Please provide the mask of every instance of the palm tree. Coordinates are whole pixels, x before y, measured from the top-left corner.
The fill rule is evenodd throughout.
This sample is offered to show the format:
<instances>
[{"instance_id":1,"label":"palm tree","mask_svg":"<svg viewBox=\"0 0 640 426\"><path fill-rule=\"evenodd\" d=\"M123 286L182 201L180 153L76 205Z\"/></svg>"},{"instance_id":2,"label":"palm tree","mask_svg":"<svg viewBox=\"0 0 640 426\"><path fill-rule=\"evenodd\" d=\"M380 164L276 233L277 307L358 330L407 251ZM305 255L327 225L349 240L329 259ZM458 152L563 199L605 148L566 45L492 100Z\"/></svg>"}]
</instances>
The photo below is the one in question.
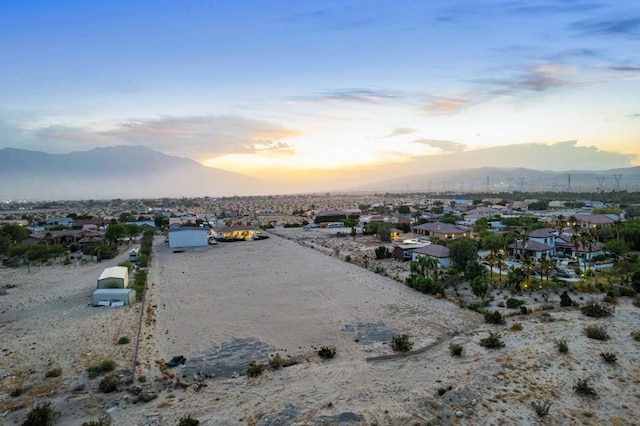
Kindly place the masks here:
<instances>
[{"instance_id":1,"label":"palm tree","mask_svg":"<svg viewBox=\"0 0 640 426\"><path fill-rule=\"evenodd\" d=\"M505 266L504 262L505 258L505 255L503 251L500 251L495 254L496 264L497 267L498 265L499 273L499 282L502 283L502 275L503 267Z\"/></svg>"},{"instance_id":2,"label":"palm tree","mask_svg":"<svg viewBox=\"0 0 640 426\"><path fill-rule=\"evenodd\" d=\"M534 267L534 262L529 256L525 256L522 261L522 269L525 274L527 283L529 282L529 278L531 274L531 272Z\"/></svg>"},{"instance_id":3,"label":"palm tree","mask_svg":"<svg viewBox=\"0 0 640 426\"><path fill-rule=\"evenodd\" d=\"M550 272L554 269L554 262L546 255L545 255L539 260L541 271L541 277L543 273L546 278L547 284L549 280L549 276Z\"/></svg>"},{"instance_id":4,"label":"palm tree","mask_svg":"<svg viewBox=\"0 0 640 426\"><path fill-rule=\"evenodd\" d=\"M493 266L495 265L497 259L496 258L496 252L492 251L491 251L490 255L487 258L487 262L490 267L490 282L492 283Z\"/></svg>"},{"instance_id":5,"label":"palm tree","mask_svg":"<svg viewBox=\"0 0 640 426\"><path fill-rule=\"evenodd\" d=\"M570 242L574 245L575 250L575 254L576 260L579 260L579 252L580 240L580 236L578 233L574 232L571 236L570 238Z\"/></svg>"},{"instance_id":6,"label":"palm tree","mask_svg":"<svg viewBox=\"0 0 640 426\"><path fill-rule=\"evenodd\" d=\"M585 244L588 251L588 259L587 256L587 251L585 251L585 260L587 260L587 270L591 271L592 264L593 250L596 242L596 238L592 232L587 231L585 234L585 239L583 243L583 249L585 248Z\"/></svg>"},{"instance_id":7,"label":"palm tree","mask_svg":"<svg viewBox=\"0 0 640 426\"><path fill-rule=\"evenodd\" d=\"M561 214L557 216L555 224L555 229L558 233L558 235L562 235L564 228L564 216Z\"/></svg>"}]
</instances>

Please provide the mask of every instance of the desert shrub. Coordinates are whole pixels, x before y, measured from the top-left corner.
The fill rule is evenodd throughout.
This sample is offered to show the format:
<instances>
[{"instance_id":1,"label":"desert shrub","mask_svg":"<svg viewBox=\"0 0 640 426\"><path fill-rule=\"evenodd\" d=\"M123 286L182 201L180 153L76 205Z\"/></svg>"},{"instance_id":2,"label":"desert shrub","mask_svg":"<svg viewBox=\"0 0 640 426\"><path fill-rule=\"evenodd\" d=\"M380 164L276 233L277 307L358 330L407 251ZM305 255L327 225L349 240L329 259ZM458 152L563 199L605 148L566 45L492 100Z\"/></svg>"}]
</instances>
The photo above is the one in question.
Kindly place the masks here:
<instances>
[{"instance_id":1,"label":"desert shrub","mask_svg":"<svg viewBox=\"0 0 640 426\"><path fill-rule=\"evenodd\" d=\"M336 348L334 347L322 346L318 352L318 354L321 358L326 359L330 359L334 358L337 352Z\"/></svg>"},{"instance_id":2,"label":"desert shrub","mask_svg":"<svg viewBox=\"0 0 640 426\"><path fill-rule=\"evenodd\" d=\"M15 388L17 389L13 389L10 393L10 396L15 398L21 396L23 393L24 392L22 388Z\"/></svg>"},{"instance_id":3,"label":"desert shrub","mask_svg":"<svg viewBox=\"0 0 640 426\"><path fill-rule=\"evenodd\" d=\"M636 341L640 341L640 329L636 330L634 330L630 333L632 338Z\"/></svg>"},{"instance_id":4,"label":"desert shrub","mask_svg":"<svg viewBox=\"0 0 640 426\"><path fill-rule=\"evenodd\" d=\"M597 302L592 300L580 308L581 313L587 316L592 317L598 318L603 317L607 317L613 315L613 311L609 308Z\"/></svg>"},{"instance_id":5,"label":"desert shrub","mask_svg":"<svg viewBox=\"0 0 640 426\"><path fill-rule=\"evenodd\" d=\"M54 409L48 401L32 409L29 413L26 420L22 424L22 426L49 426L53 425L56 418L60 415L59 411Z\"/></svg>"},{"instance_id":6,"label":"desert shrub","mask_svg":"<svg viewBox=\"0 0 640 426\"><path fill-rule=\"evenodd\" d=\"M550 403L547 401L532 401L532 406L537 416L541 418L546 417L549 413L550 407Z\"/></svg>"},{"instance_id":7,"label":"desert shrub","mask_svg":"<svg viewBox=\"0 0 640 426\"><path fill-rule=\"evenodd\" d=\"M588 378L578 379L576 383L573 387L574 390L577 394L585 396L592 396L596 395L596 391L591 385Z\"/></svg>"},{"instance_id":8,"label":"desert shrub","mask_svg":"<svg viewBox=\"0 0 640 426\"><path fill-rule=\"evenodd\" d=\"M98 418L98 420L96 421L83 422L81 426L111 426L112 422L112 421L111 417L107 414Z\"/></svg>"},{"instance_id":9,"label":"desert shrub","mask_svg":"<svg viewBox=\"0 0 640 426\"><path fill-rule=\"evenodd\" d=\"M615 296L607 295L602 299L603 302L611 304L617 304L617 300Z\"/></svg>"},{"instance_id":10,"label":"desert shrub","mask_svg":"<svg viewBox=\"0 0 640 426\"><path fill-rule=\"evenodd\" d=\"M464 346L458 343L451 343L449 346L449 350L451 355L454 356L461 356L464 350Z\"/></svg>"},{"instance_id":11,"label":"desert shrub","mask_svg":"<svg viewBox=\"0 0 640 426\"><path fill-rule=\"evenodd\" d=\"M640 308L640 298L636 298L632 303L634 306Z\"/></svg>"},{"instance_id":12,"label":"desert shrub","mask_svg":"<svg viewBox=\"0 0 640 426\"><path fill-rule=\"evenodd\" d=\"M117 344L126 344L130 343L130 338L127 336L121 336L118 340Z\"/></svg>"},{"instance_id":13,"label":"desert shrub","mask_svg":"<svg viewBox=\"0 0 640 426\"><path fill-rule=\"evenodd\" d=\"M615 353L609 352L601 352L599 355L604 361L610 364L613 364L617 362L617 356Z\"/></svg>"},{"instance_id":14,"label":"desert shrub","mask_svg":"<svg viewBox=\"0 0 640 426\"><path fill-rule=\"evenodd\" d=\"M265 367L261 364L257 363L255 360L251 360L249 364L246 373L248 377L255 377L260 376L263 372Z\"/></svg>"},{"instance_id":15,"label":"desert shrub","mask_svg":"<svg viewBox=\"0 0 640 426\"><path fill-rule=\"evenodd\" d=\"M625 286L621 286L616 288L620 297L635 297L636 293L636 291L634 288Z\"/></svg>"},{"instance_id":16,"label":"desert shrub","mask_svg":"<svg viewBox=\"0 0 640 426\"><path fill-rule=\"evenodd\" d=\"M520 306L520 315L527 315L529 313L529 309L525 306Z\"/></svg>"},{"instance_id":17,"label":"desert shrub","mask_svg":"<svg viewBox=\"0 0 640 426\"><path fill-rule=\"evenodd\" d=\"M451 385L447 387L438 388L437 391L438 396L442 396L448 391L452 390L453 388Z\"/></svg>"},{"instance_id":18,"label":"desert shrub","mask_svg":"<svg viewBox=\"0 0 640 426\"><path fill-rule=\"evenodd\" d=\"M389 249L383 246L380 246L374 250L375 252L376 259L380 260L383 259L391 257L391 253Z\"/></svg>"},{"instance_id":19,"label":"desert shrub","mask_svg":"<svg viewBox=\"0 0 640 426\"><path fill-rule=\"evenodd\" d=\"M406 352L410 351L413 347L413 342L410 341L408 334L404 333L399 335L395 336L391 339L391 348L396 352Z\"/></svg>"},{"instance_id":20,"label":"desert shrub","mask_svg":"<svg viewBox=\"0 0 640 426\"><path fill-rule=\"evenodd\" d=\"M569 351L568 344L566 340L567 339L556 339L555 342L556 347L559 353L566 353Z\"/></svg>"},{"instance_id":21,"label":"desert shrub","mask_svg":"<svg viewBox=\"0 0 640 426\"><path fill-rule=\"evenodd\" d=\"M521 306L526 304L527 303L523 300L513 298L509 298L506 303L506 307L510 309L517 309Z\"/></svg>"},{"instance_id":22,"label":"desert shrub","mask_svg":"<svg viewBox=\"0 0 640 426\"><path fill-rule=\"evenodd\" d=\"M345 261L347 262L351 262L352 259L350 255L346 255L345 257Z\"/></svg>"},{"instance_id":23,"label":"desert shrub","mask_svg":"<svg viewBox=\"0 0 640 426\"><path fill-rule=\"evenodd\" d=\"M147 381L147 379L145 375L140 375L138 378L138 382L143 383Z\"/></svg>"},{"instance_id":24,"label":"desert shrub","mask_svg":"<svg viewBox=\"0 0 640 426\"><path fill-rule=\"evenodd\" d=\"M120 384L120 378L115 375L108 375L103 378L100 382L98 388L100 392L105 393L109 393L117 391Z\"/></svg>"},{"instance_id":25,"label":"desert shrub","mask_svg":"<svg viewBox=\"0 0 640 426\"><path fill-rule=\"evenodd\" d=\"M62 373L62 369L60 368L57 368L50 370L45 373L45 377L48 378L58 377L61 376Z\"/></svg>"},{"instance_id":26,"label":"desert shrub","mask_svg":"<svg viewBox=\"0 0 640 426\"><path fill-rule=\"evenodd\" d=\"M504 342L502 341L502 337L499 333L489 332L489 336L480 340L480 345L486 348L491 349L497 349L505 346Z\"/></svg>"},{"instance_id":27,"label":"desert shrub","mask_svg":"<svg viewBox=\"0 0 640 426\"><path fill-rule=\"evenodd\" d=\"M523 327L521 323L515 323L511 326L511 330L514 331L522 331L523 329Z\"/></svg>"},{"instance_id":28,"label":"desert shrub","mask_svg":"<svg viewBox=\"0 0 640 426\"><path fill-rule=\"evenodd\" d=\"M87 370L89 378L94 378L98 376L103 373L113 371L116 367L116 363L111 360L104 360L99 364L95 364L90 366Z\"/></svg>"},{"instance_id":29,"label":"desert shrub","mask_svg":"<svg viewBox=\"0 0 640 426\"><path fill-rule=\"evenodd\" d=\"M600 325L592 325L585 327L583 331L586 336L592 339L601 340L607 340L610 338L605 327Z\"/></svg>"},{"instance_id":30,"label":"desert shrub","mask_svg":"<svg viewBox=\"0 0 640 426\"><path fill-rule=\"evenodd\" d=\"M485 311L483 315L484 315L484 319L486 323L492 324L496 324L501 325L505 323L505 321L502 315L499 311Z\"/></svg>"},{"instance_id":31,"label":"desert shrub","mask_svg":"<svg viewBox=\"0 0 640 426\"><path fill-rule=\"evenodd\" d=\"M268 363L270 367L274 369L278 369L282 368L284 364L284 360L283 359L278 352L273 357L269 359Z\"/></svg>"},{"instance_id":32,"label":"desert shrub","mask_svg":"<svg viewBox=\"0 0 640 426\"><path fill-rule=\"evenodd\" d=\"M179 421L178 426L198 426L200 423L200 421L191 417L191 415L190 414L185 417L182 417Z\"/></svg>"},{"instance_id":33,"label":"desert shrub","mask_svg":"<svg viewBox=\"0 0 640 426\"><path fill-rule=\"evenodd\" d=\"M573 301L572 300L568 294L566 290L560 295L560 306L563 307L571 306L573 305Z\"/></svg>"}]
</instances>

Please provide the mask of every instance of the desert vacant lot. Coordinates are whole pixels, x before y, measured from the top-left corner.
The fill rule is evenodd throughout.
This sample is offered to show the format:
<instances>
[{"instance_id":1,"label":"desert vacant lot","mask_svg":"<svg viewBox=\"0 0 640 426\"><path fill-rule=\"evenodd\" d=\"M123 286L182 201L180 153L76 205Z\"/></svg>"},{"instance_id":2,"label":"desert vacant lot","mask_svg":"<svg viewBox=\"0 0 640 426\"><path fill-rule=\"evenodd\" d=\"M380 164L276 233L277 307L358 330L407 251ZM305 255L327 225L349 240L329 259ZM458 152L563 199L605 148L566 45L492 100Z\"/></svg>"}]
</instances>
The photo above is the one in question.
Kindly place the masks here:
<instances>
[{"instance_id":1,"label":"desert vacant lot","mask_svg":"<svg viewBox=\"0 0 640 426\"><path fill-rule=\"evenodd\" d=\"M459 308L455 303L422 295L397 282L284 238L273 236L268 240L230 243L175 253L159 238L154 249L146 303L123 309L87 308L95 279L107 264L56 265L31 271L0 269L1 280L19 285L0 298L2 355L0 359L2 422L19 425L35 402L50 400L62 413L58 425L79 425L109 410L114 425L174 425L187 413L205 425L412 424L535 424L539 422L531 402L549 401L550 409L544 424L633 424L640 416L640 344L629 335L638 328L639 309L621 297L612 318L600 319L585 318L577 308L559 308L557 299L552 297L555 309L508 317L506 325L486 325L479 313ZM117 359L121 376L130 371L133 345L116 345L119 335L135 335L139 311L144 311L137 376L147 380L139 385L159 394L151 402L134 404L125 384L120 392L105 395L97 392L97 381L86 379L85 367L103 358ZM265 363L276 352L292 365L251 378L244 375L250 359ZM398 333L410 334L416 352L405 356L394 356L387 342ZM588 324L603 324L611 337L607 342L589 339L581 333ZM500 332L506 346L489 351L478 344L491 331ZM573 391L577 379L588 378L598 396L580 396ZM157 366L175 355L185 355L187 364L167 370ZM336 347L337 355L333 360L323 360L316 355L321 346ZM463 357L452 357L447 347L452 341L465 347ZM566 338L570 352L560 356L553 341ZM600 352L616 352L619 362L609 365L600 358ZM44 379L45 372L58 365L63 371L61 377ZM16 387L25 389L20 397L9 396ZM510 330L513 323L521 323L522 331ZM583 303L590 295L572 295Z\"/></svg>"}]
</instances>

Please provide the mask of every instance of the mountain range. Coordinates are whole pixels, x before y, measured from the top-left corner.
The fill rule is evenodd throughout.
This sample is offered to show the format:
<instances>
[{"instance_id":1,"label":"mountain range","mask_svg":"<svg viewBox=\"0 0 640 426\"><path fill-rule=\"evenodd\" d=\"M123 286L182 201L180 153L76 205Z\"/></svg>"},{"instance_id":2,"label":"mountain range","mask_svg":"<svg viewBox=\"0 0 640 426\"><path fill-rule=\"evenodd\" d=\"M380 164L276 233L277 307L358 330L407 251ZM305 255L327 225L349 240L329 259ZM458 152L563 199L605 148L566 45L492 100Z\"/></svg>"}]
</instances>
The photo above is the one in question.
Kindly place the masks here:
<instances>
[{"instance_id":1,"label":"mountain range","mask_svg":"<svg viewBox=\"0 0 640 426\"><path fill-rule=\"evenodd\" d=\"M275 183L219 169L204 166L194 160L166 155L143 146L117 146L63 154L55 154L11 148L0 149L0 200L35 200L141 198L258 195L299 192ZM516 167L483 167L458 170L423 172L415 173L415 169L405 170L414 174L384 179L382 175L366 184L343 184L340 188L328 175L323 191L381 191L390 192L413 191L436 192L449 191L470 192L499 191L587 191L640 190L640 167L633 167L593 171L576 170L556 171L545 171ZM322 180L316 183L316 187L324 185Z\"/></svg>"}]
</instances>

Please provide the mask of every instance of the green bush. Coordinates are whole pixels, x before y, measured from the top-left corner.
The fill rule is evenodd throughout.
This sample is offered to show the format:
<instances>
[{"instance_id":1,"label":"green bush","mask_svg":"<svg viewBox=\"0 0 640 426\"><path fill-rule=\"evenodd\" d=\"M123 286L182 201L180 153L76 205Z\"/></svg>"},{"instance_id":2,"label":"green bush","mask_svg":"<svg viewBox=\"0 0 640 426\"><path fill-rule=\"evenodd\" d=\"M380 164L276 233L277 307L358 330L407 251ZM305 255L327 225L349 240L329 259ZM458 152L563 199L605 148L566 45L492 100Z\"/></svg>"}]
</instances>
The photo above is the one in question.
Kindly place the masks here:
<instances>
[{"instance_id":1,"label":"green bush","mask_svg":"<svg viewBox=\"0 0 640 426\"><path fill-rule=\"evenodd\" d=\"M613 315L613 311L609 308L593 300L592 300L580 308L581 313L587 316L592 317L598 318L603 317L608 317Z\"/></svg>"},{"instance_id":2,"label":"green bush","mask_svg":"<svg viewBox=\"0 0 640 426\"><path fill-rule=\"evenodd\" d=\"M596 391L591 385L588 378L578 379L576 383L573 387L574 391L578 394L585 396L596 396Z\"/></svg>"},{"instance_id":3,"label":"green bush","mask_svg":"<svg viewBox=\"0 0 640 426\"><path fill-rule=\"evenodd\" d=\"M485 311L483 315L484 315L484 319L486 323L492 324L496 324L501 325L505 323L505 321L502 315L499 311Z\"/></svg>"},{"instance_id":4,"label":"green bush","mask_svg":"<svg viewBox=\"0 0 640 426\"><path fill-rule=\"evenodd\" d=\"M46 403L39 405L31 410L28 415L27 419L22 423L22 426L52 426L54 423L56 418L59 417L60 413L52 407L50 403L46 401Z\"/></svg>"},{"instance_id":5,"label":"green bush","mask_svg":"<svg viewBox=\"0 0 640 426\"><path fill-rule=\"evenodd\" d=\"M120 384L120 378L115 375L108 375L103 378L100 382L98 388L100 392L105 393L111 393L117 391Z\"/></svg>"},{"instance_id":6,"label":"green bush","mask_svg":"<svg viewBox=\"0 0 640 426\"><path fill-rule=\"evenodd\" d=\"M319 356L324 359L330 359L334 358L337 352L336 348L334 347L322 346L318 353Z\"/></svg>"},{"instance_id":7,"label":"green bush","mask_svg":"<svg viewBox=\"0 0 640 426\"><path fill-rule=\"evenodd\" d=\"M546 417L549 413L550 407L550 403L547 401L532 401L532 406L537 416L541 418Z\"/></svg>"},{"instance_id":8,"label":"green bush","mask_svg":"<svg viewBox=\"0 0 640 426\"><path fill-rule=\"evenodd\" d=\"M606 362L610 364L613 364L617 362L617 356L615 353L609 352L603 352L599 354L602 359Z\"/></svg>"},{"instance_id":9,"label":"green bush","mask_svg":"<svg viewBox=\"0 0 640 426\"><path fill-rule=\"evenodd\" d=\"M10 393L10 396L15 398L21 396L23 393L23 389L21 388L15 388L17 389L13 389Z\"/></svg>"},{"instance_id":10,"label":"green bush","mask_svg":"<svg viewBox=\"0 0 640 426\"><path fill-rule=\"evenodd\" d=\"M527 303L523 300L513 298L509 298L506 303L506 307L510 309L517 309L521 306L526 304Z\"/></svg>"},{"instance_id":11,"label":"green bush","mask_svg":"<svg viewBox=\"0 0 640 426\"><path fill-rule=\"evenodd\" d=\"M263 372L265 368L264 365L257 363L257 361L253 360L249 363L246 373L248 377L256 377L260 376Z\"/></svg>"},{"instance_id":12,"label":"green bush","mask_svg":"<svg viewBox=\"0 0 640 426\"><path fill-rule=\"evenodd\" d=\"M182 417L179 421L178 426L198 426L200 423L200 421L191 417L191 415L190 414L185 417Z\"/></svg>"},{"instance_id":13,"label":"green bush","mask_svg":"<svg viewBox=\"0 0 640 426\"><path fill-rule=\"evenodd\" d=\"M568 294L566 290L560 295L560 306L562 307L566 307L574 305L572 300Z\"/></svg>"},{"instance_id":14,"label":"green bush","mask_svg":"<svg viewBox=\"0 0 640 426\"><path fill-rule=\"evenodd\" d=\"M263 373L264 371L264 365L260 364L259 365L257 361L251 361L248 366L247 369L247 376L252 377L257 377Z\"/></svg>"},{"instance_id":15,"label":"green bush","mask_svg":"<svg viewBox=\"0 0 640 426\"><path fill-rule=\"evenodd\" d=\"M504 342L502 341L502 337L499 333L489 332L489 336L480 340L480 345L486 348L491 349L497 349L505 346Z\"/></svg>"},{"instance_id":16,"label":"green bush","mask_svg":"<svg viewBox=\"0 0 640 426\"><path fill-rule=\"evenodd\" d=\"M111 360L104 360L99 364L91 365L87 370L89 378L94 378L98 376L103 373L113 371L116 367L116 363Z\"/></svg>"},{"instance_id":17,"label":"green bush","mask_svg":"<svg viewBox=\"0 0 640 426\"><path fill-rule=\"evenodd\" d=\"M393 337L390 344L392 349L396 352L406 352L410 351L413 347L413 342L410 341L408 334L404 333Z\"/></svg>"},{"instance_id":18,"label":"green bush","mask_svg":"<svg viewBox=\"0 0 640 426\"><path fill-rule=\"evenodd\" d=\"M568 344L566 340L567 339L556 339L555 342L556 347L559 352L562 353L566 353L569 351Z\"/></svg>"},{"instance_id":19,"label":"green bush","mask_svg":"<svg viewBox=\"0 0 640 426\"><path fill-rule=\"evenodd\" d=\"M514 331L522 331L523 329L523 327L521 323L514 323L513 325L512 323L511 330Z\"/></svg>"},{"instance_id":20,"label":"green bush","mask_svg":"<svg viewBox=\"0 0 640 426\"><path fill-rule=\"evenodd\" d=\"M284 360L283 359L278 352L273 357L269 359L268 363L270 367L274 369L278 369L282 368L284 364Z\"/></svg>"},{"instance_id":21,"label":"green bush","mask_svg":"<svg viewBox=\"0 0 640 426\"><path fill-rule=\"evenodd\" d=\"M630 333L632 338L636 341L640 341L640 329L636 330L634 330Z\"/></svg>"},{"instance_id":22,"label":"green bush","mask_svg":"<svg viewBox=\"0 0 640 426\"><path fill-rule=\"evenodd\" d=\"M111 417L107 414L98 418L98 420L96 421L83 422L81 426L110 426L112 425L112 421Z\"/></svg>"},{"instance_id":23,"label":"green bush","mask_svg":"<svg viewBox=\"0 0 640 426\"><path fill-rule=\"evenodd\" d=\"M604 341L610 338L605 327L597 325L592 325L585 327L583 331L586 336L592 339L600 340Z\"/></svg>"},{"instance_id":24,"label":"green bush","mask_svg":"<svg viewBox=\"0 0 640 426\"><path fill-rule=\"evenodd\" d=\"M464 349L463 345L456 343L451 343L449 346L449 350L451 355L454 356L461 356L464 350Z\"/></svg>"},{"instance_id":25,"label":"green bush","mask_svg":"<svg viewBox=\"0 0 640 426\"><path fill-rule=\"evenodd\" d=\"M635 289L631 287L623 286L621 286L616 288L620 297L635 297L637 293Z\"/></svg>"},{"instance_id":26,"label":"green bush","mask_svg":"<svg viewBox=\"0 0 640 426\"><path fill-rule=\"evenodd\" d=\"M50 370L45 373L45 377L48 378L52 378L61 376L62 372L62 369L60 368L57 368Z\"/></svg>"},{"instance_id":27,"label":"green bush","mask_svg":"<svg viewBox=\"0 0 640 426\"><path fill-rule=\"evenodd\" d=\"M121 336L118 340L117 344L126 344L130 343L130 338L127 336Z\"/></svg>"}]
</instances>

